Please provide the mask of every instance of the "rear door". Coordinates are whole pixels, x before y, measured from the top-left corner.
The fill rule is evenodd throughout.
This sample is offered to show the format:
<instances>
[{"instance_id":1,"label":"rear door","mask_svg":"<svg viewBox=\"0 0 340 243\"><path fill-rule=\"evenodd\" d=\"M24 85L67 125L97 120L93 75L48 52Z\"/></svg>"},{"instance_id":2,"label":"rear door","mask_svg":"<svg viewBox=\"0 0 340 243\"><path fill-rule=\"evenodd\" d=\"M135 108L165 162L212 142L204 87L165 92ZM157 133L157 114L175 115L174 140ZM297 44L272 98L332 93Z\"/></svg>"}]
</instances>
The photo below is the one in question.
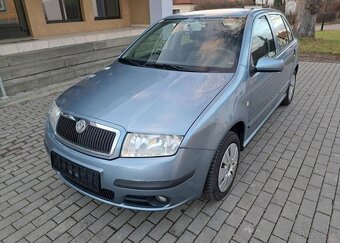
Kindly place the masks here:
<instances>
[{"instance_id":1,"label":"rear door","mask_svg":"<svg viewBox=\"0 0 340 243\"><path fill-rule=\"evenodd\" d=\"M278 84L281 92L286 92L286 88L294 70L294 64L297 53L297 44L294 40L292 33L285 19L285 17L278 13L272 13L274 14L269 14L269 18L275 37L277 44L277 48L278 52L277 57L283 59L285 64L284 70L279 74Z\"/></svg>"}]
</instances>

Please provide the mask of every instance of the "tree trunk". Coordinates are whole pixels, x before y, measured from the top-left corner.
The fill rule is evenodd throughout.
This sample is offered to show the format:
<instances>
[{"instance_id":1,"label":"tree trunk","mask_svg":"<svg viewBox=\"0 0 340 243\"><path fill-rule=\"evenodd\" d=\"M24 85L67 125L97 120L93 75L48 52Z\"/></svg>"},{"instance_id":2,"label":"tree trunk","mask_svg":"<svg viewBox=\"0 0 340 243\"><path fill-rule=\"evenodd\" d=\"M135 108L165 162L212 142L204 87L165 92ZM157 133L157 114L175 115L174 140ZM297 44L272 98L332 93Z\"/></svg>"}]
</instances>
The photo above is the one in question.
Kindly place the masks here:
<instances>
[{"instance_id":1,"label":"tree trunk","mask_svg":"<svg viewBox=\"0 0 340 243\"><path fill-rule=\"evenodd\" d=\"M297 14L294 27L294 31L297 37L315 37L315 32L316 18L320 8L320 0L298 0L296 11L297 11Z\"/></svg>"}]
</instances>

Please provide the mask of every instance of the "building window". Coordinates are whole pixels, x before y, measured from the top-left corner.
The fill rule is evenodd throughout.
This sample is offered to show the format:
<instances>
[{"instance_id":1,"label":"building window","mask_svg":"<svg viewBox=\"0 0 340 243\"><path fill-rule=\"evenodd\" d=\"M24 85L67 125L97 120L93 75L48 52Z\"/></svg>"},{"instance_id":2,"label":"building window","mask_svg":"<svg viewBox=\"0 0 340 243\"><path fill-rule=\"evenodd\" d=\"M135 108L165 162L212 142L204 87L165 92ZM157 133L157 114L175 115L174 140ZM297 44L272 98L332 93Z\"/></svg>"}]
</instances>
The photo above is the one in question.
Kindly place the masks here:
<instances>
[{"instance_id":1,"label":"building window","mask_svg":"<svg viewBox=\"0 0 340 243\"><path fill-rule=\"evenodd\" d=\"M180 13L180 9L173 9L173 14L176 14Z\"/></svg>"},{"instance_id":2,"label":"building window","mask_svg":"<svg viewBox=\"0 0 340 243\"><path fill-rule=\"evenodd\" d=\"M94 11L95 20L110 19L116 19L121 17L120 15L120 11L119 0L92 0L93 11Z\"/></svg>"},{"instance_id":3,"label":"building window","mask_svg":"<svg viewBox=\"0 0 340 243\"><path fill-rule=\"evenodd\" d=\"M6 12L6 8L4 0L0 0L0 12Z\"/></svg>"},{"instance_id":4,"label":"building window","mask_svg":"<svg viewBox=\"0 0 340 243\"><path fill-rule=\"evenodd\" d=\"M80 7L80 3L79 0L42 0L45 16L47 23L52 23L71 22L82 21L81 11Z\"/></svg>"}]
</instances>

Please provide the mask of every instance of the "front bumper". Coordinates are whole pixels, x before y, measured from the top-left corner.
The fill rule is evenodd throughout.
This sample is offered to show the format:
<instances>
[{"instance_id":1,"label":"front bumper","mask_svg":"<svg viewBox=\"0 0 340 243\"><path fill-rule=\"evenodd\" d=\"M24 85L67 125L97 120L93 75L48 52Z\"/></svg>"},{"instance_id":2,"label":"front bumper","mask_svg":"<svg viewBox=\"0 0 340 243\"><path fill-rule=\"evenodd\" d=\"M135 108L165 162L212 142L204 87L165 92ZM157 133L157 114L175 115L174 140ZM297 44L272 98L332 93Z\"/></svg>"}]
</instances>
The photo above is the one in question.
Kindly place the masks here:
<instances>
[{"instance_id":1,"label":"front bumper","mask_svg":"<svg viewBox=\"0 0 340 243\"><path fill-rule=\"evenodd\" d=\"M45 137L45 144L47 152L50 156L52 152L56 153L66 159L80 166L88 168L100 173L100 182L102 190L111 190L114 194L113 199L108 200L77 185L66 177L59 173L64 181L69 185L86 195L109 204L130 209L156 211L170 209L186 202L200 197L203 190L206 177L209 169L210 163L214 155L214 151L210 150L204 150L180 148L176 155L168 157L146 158L118 158L111 160L107 160L87 155L66 146L58 141L55 137L54 132L47 122ZM146 204L144 199L154 198L157 196L167 197L168 201L164 204Z\"/></svg>"}]
</instances>

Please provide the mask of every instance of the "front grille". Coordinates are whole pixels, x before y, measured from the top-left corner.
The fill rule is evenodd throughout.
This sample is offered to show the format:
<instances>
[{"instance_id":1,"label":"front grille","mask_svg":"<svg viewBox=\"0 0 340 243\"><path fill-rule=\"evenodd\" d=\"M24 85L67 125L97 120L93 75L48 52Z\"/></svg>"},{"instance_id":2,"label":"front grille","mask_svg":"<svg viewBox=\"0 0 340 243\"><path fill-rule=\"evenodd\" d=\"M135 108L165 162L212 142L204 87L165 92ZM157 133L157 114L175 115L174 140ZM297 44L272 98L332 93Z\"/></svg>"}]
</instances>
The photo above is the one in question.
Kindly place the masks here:
<instances>
[{"instance_id":1,"label":"front grille","mask_svg":"<svg viewBox=\"0 0 340 243\"><path fill-rule=\"evenodd\" d=\"M58 135L62 138L76 145L89 150L106 154L110 154L116 136L116 132L110 131L90 125L87 125L86 129L81 133L76 132L76 125L77 121L62 115L59 119L56 130Z\"/></svg>"},{"instance_id":2,"label":"front grille","mask_svg":"<svg viewBox=\"0 0 340 243\"><path fill-rule=\"evenodd\" d=\"M114 192L110 190L101 188L100 177L100 173L98 172L74 163L52 151L51 156L52 169L53 168L58 171L66 181L75 186L88 193L106 200L113 201L114 197Z\"/></svg>"}]
</instances>

